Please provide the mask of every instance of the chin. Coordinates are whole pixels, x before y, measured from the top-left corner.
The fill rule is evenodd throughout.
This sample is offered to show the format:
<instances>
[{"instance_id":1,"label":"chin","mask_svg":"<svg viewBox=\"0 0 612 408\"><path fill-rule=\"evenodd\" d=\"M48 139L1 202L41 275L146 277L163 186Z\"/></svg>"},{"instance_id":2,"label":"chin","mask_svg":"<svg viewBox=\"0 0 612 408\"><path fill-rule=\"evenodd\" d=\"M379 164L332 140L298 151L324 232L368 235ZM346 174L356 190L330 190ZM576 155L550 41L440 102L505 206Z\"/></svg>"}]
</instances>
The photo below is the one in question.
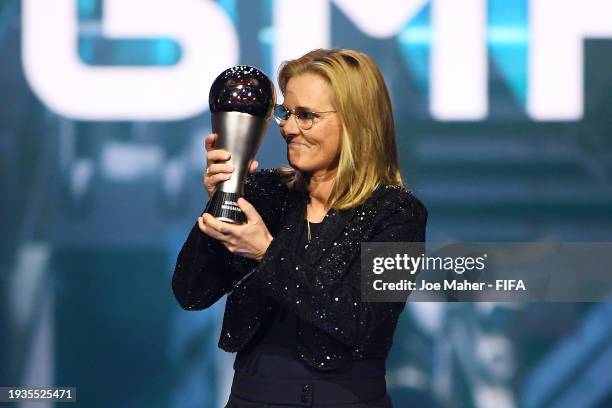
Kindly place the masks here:
<instances>
[{"instance_id":1,"label":"chin","mask_svg":"<svg viewBox=\"0 0 612 408\"><path fill-rule=\"evenodd\" d=\"M304 171L303 165L303 161L298 158L297 160L292 158L291 153L290 155L288 151L287 157L287 161L291 167L295 169L300 171Z\"/></svg>"},{"instance_id":2,"label":"chin","mask_svg":"<svg viewBox=\"0 0 612 408\"><path fill-rule=\"evenodd\" d=\"M310 171L310 168L301 164L300 161L292 161L288 159L288 162L291 167L297 171L299 171L303 173L306 173Z\"/></svg>"},{"instance_id":3,"label":"chin","mask_svg":"<svg viewBox=\"0 0 612 408\"><path fill-rule=\"evenodd\" d=\"M306 170L301 166L298 164L300 163L291 162L293 161L288 160L289 165L294 169L301 172L303 172Z\"/></svg>"}]
</instances>

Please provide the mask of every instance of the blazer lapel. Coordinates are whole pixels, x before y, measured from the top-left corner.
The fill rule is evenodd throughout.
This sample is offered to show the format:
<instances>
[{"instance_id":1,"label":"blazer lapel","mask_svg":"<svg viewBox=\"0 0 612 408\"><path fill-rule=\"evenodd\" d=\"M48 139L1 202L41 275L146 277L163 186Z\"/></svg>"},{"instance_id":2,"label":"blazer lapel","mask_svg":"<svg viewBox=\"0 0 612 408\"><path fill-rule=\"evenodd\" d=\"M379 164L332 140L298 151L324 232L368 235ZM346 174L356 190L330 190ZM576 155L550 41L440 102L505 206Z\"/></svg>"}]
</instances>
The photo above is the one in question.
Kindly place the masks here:
<instances>
[{"instance_id":1,"label":"blazer lapel","mask_svg":"<svg viewBox=\"0 0 612 408\"><path fill-rule=\"evenodd\" d=\"M326 215L325 225L320 228L320 236L313 238L309 246L306 250L306 261L312 264L316 263L325 254L326 248L332 247L334 242L338 239L343 239L339 235L347 224L351 222L357 215L365 210L369 210L373 206L382 190L378 188L365 203L348 210L337 211L331 208ZM368 215L371 212L367 211Z\"/></svg>"},{"instance_id":2,"label":"blazer lapel","mask_svg":"<svg viewBox=\"0 0 612 408\"><path fill-rule=\"evenodd\" d=\"M327 248L331 247L343 229L351 220L355 214L355 209L337 211L334 209L330 209L326 215L326 218L320 230L321 231L318 237L313 237L308 247L305 252L306 261L312 264L314 264L324 255Z\"/></svg>"},{"instance_id":3,"label":"blazer lapel","mask_svg":"<svg viewBox=\"0 0 612 408\"><path fill-rule=\"evenodd\" d=\"M298 223L304 211L306 202L306 197L305 193L294 191L289 191L286 200L285 206L283 214L277 214L282 217L279 230L277 232L277 236L285 240L295 239L294 232L298 227Z\"/></svg>"},{"instance_id":4,"label":"blazer lapel","mask_svg":"<svg viewBox=\"0 0 612 408\"><path fill-rule=\"evenodd\" d=\"M340 211L331 208L326 215L325 222L318 237L314 237L305 252L305 259L309 264L314 264L324 255L327 248L331 247L343 229L355 216L358 211L363 209L361 205L352 209ZM305 223L305 214L307 199L307 193L296 191L290 191L287 197L285 213L286 215L280 224L280 228L277 234L278 238L286 242L296 239L295 232L300 227L299 223Z\"/></svg>"}]
</instances>

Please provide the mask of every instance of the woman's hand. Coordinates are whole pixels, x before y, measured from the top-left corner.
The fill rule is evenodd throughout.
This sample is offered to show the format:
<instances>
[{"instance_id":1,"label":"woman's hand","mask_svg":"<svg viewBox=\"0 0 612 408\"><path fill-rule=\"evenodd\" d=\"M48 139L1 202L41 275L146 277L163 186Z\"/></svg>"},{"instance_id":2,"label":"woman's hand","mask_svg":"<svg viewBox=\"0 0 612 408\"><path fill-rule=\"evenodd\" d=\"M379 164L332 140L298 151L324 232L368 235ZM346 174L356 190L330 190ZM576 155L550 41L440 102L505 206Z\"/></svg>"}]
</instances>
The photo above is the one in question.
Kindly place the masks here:
<instances>
[{"instance_id":1,"label":"woman's hand","mask_svg":"<svg viewBox=\"0 0 612 408\"><path fill-rule=\"evenodd\" d=\"M203 183L208 193L209 197L212 197L219 183L227 180L231 178L234 167L224 162L230 159L232 157L228 151L221 149L215 149L214 144L218 139L218 134L212 133L205 138L205 148L207 152L206 165L206 171L203 178ZM249 165L248 173L251 174L258 168L258 161L254 160Z\"/></svg>"},{"instance_id":2,"label":"woman's hand","mask_svg":"<svg viewBox=\"0 0 612 408\"><path fill-rule=\"evenodd\" d=\"M210 214L206 213L198 218L199 229L204 233L220 241L230 252L244 257L261 261L269 245L273 238L269 232L262 218L253 206L244 198L240 197L237 201L238 205L244 213L247 219L246 223L239 225L233 224L218 220Z\"/></svg>"}]
</instances>

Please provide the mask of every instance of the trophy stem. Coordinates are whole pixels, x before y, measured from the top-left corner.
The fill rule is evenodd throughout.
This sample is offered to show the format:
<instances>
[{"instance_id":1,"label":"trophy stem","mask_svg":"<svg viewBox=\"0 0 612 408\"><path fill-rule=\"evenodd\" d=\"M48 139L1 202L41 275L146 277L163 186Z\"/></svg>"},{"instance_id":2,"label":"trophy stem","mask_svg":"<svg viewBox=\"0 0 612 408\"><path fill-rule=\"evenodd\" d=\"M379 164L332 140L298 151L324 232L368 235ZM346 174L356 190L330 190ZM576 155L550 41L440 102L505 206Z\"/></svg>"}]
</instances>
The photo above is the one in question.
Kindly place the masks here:
<instances>
[{"instance_id":1,"label":"trophy stem","mask_svg":"<svg viewBox=\"0 0 612 408\"><path fill-rule=\"evenodd\" d=\"M208 203L205 212L210 214L220 220L236 224L241 224L246 222L246 217L242 211L238 206L237 201L240 196L238 193L230 193L222 191L218 189Z\"/></svg>"}]
</instances>

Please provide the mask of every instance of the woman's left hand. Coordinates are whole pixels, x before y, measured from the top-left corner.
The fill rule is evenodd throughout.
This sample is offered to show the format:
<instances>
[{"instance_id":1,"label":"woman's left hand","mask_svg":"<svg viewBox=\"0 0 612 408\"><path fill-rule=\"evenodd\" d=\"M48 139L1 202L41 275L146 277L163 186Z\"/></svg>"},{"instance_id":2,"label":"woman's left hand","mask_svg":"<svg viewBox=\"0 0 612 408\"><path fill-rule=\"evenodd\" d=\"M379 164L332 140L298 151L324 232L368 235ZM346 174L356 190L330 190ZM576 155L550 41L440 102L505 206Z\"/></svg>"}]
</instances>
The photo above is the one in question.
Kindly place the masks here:
<instances>
[{"instance_id":1,"label":"woman's left hand","mask_svg":"<svg viewBox=\"0 0 612 408\"><path fill-rule=\"evenodd\" d=\"M236 201L238 205L244 213L248 221L243 224L233 224L218 220L210 214L206 213L198 218L199 229L204 233L220 241L230 252L241 256L259 261L262 259L273 238L269 232L263 220L252 204L241 197Z\"/></svg>"}]
</instances>

